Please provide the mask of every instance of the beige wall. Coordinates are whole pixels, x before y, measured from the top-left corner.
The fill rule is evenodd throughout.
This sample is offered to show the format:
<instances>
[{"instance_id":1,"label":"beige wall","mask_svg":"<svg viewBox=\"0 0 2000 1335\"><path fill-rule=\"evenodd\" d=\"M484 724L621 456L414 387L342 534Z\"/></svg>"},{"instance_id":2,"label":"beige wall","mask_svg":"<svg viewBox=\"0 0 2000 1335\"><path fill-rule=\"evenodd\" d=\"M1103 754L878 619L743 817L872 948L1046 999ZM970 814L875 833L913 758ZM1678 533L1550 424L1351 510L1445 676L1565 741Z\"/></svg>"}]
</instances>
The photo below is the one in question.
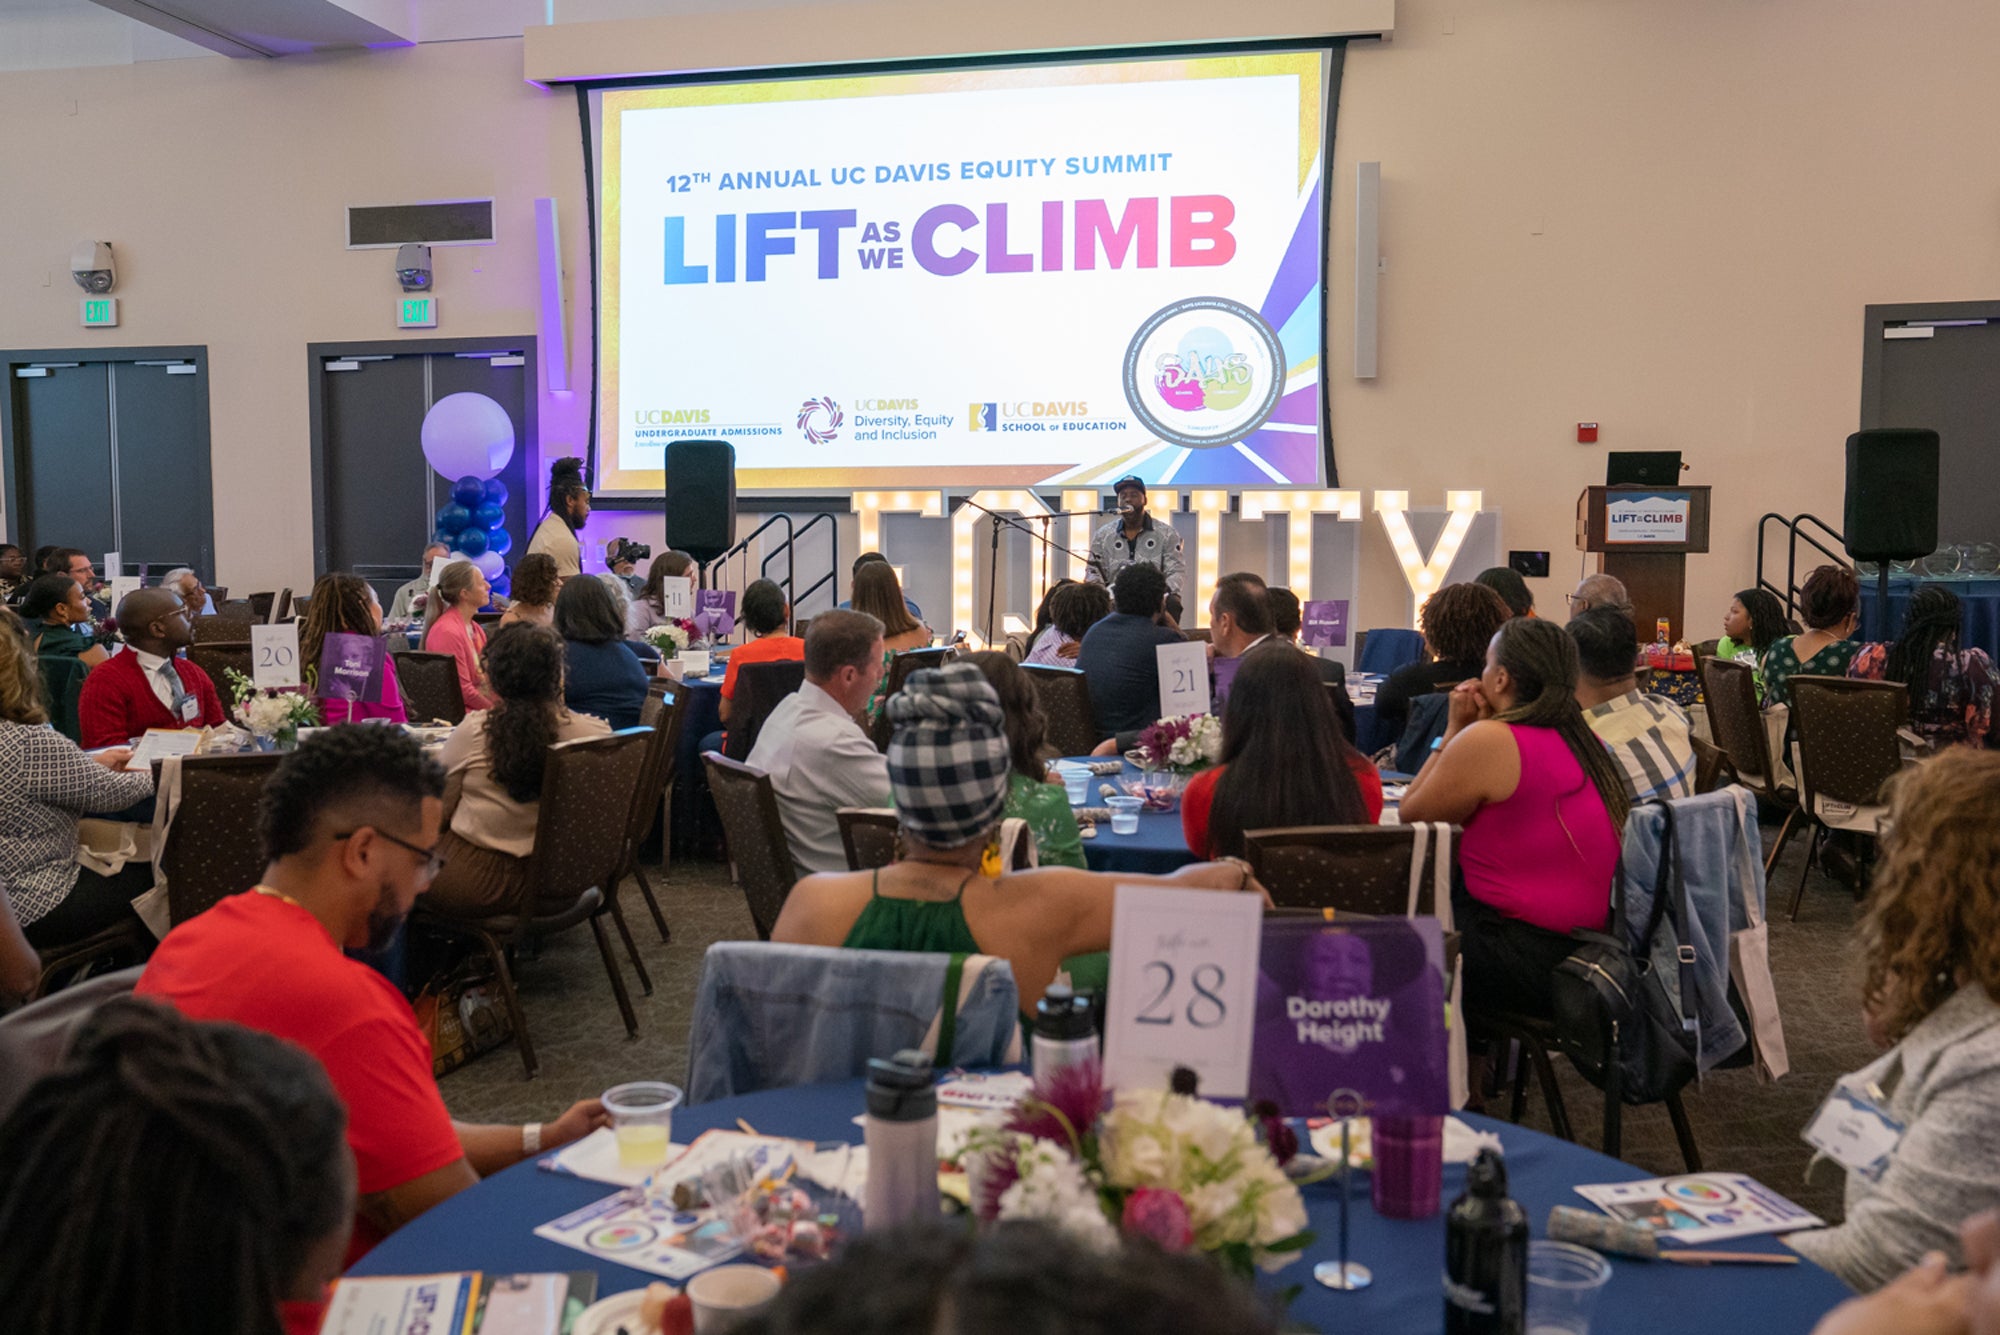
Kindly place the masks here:
<instances>
[{"instance_id":1,"label":"beige wall","mask_svg":"<svg viewBox=\"0 0 2000 1335\"><path fill-rule=\"evenodd\" d=\"M1690 560L1690 612L1700 635L1751 571L1757 514L1808 509L1839 521L1841 442L1858 417L1862 306L1872 302L1991 298L2000 287L2000 104L1989 91L2000 9L1984 0L1589 0L1402 0L1394 41L1350 48L1338 122L1331 306L1333 427L1345 486L1408 488L1416 505L1439 503L1444 487L1478 487L1503 515L1507 546L1552 549L1557 576L1537 591L1553 612L1574 571L1572 500L1612 448L1681 448L1716 491L1712 555ZM342 205L469 194L499 197L499 245L436 251L445 336L534 332L533 197L562 199L574 323L588 329L580 154L573 99L523 83L521 42L497 40L288 62L189 61L0 77L0 347L204 342L211 350L219 564L224 581L310 577L305 344L393 336L387 257L341 249ZM1352 164L1383 161L1381 379L1355 382L1350 367ZM121 330L82 332L64 257L81 236L112 238L121 252ZM1386 540L1369 524L1361 624L1394 620L1403 592ZM541 404L547 450L578 437L587 393ZM1058 0L1034 0L1013 10L1022 25L1066 10ZM754 52L771 12L741 17L741 43ZM1597 447L1573 443L1576 420L1603 423ZM572 364L583 377L588 343L576 338Z\"/></svg>"}]
</instances>

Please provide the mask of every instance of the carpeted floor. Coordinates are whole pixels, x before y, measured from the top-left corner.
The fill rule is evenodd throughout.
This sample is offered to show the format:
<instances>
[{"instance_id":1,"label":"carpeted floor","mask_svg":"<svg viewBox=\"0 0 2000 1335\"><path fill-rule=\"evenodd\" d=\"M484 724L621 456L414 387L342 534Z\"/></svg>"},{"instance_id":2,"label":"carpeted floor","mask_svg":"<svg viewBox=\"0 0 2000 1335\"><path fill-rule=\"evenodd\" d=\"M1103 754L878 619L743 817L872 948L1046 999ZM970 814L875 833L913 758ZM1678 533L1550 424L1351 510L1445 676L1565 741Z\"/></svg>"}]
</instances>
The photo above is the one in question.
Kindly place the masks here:
<instances>
[{"instance_id":1,"label":"carpeted floor","mask_svg":"<svg viewBox=\"0 0 2000 1335\"><path fill-rule=\"evenodd\" d=\"M443 1078L441 1087L453 1115L470 1120L513 1122L551 1119L575 1099L594 1095L621 1081L650 1077L679 1081L686 1075L686 1040L702 955L709 942L754 936L744 903L721 863L676 863L663 880L657 867L650 874L673 932L672 943L662 945L633 883L623 893L635 936L655 986L652 997L641 996L621 951L639 1020L638 1038L628 1040L591 935L580 929L545 945L539 958L521 962L517 980L541 1066L539 1079L527 1081L512 1045L494 1050ZM1810 1155L1798 1133L1837 1077L1874 1057L1859 1022L1857 964L1851 948L1857 908L1850 892L1813 870L1798 922L1785 921L1784 911L1805 859L1805 840L1795 838L1770 879L1771 955L1792 1072L1772 1085L1746 1069L1715 1073L1683 1095L1706 1168L1749 1173L1831 1221L1840 1218L1841 1173L1822 1164L1810 1186L1802 1178ZM1681 1171L1681 1158L1664 1107L1626 1109L1622 1158L1661 1174ZM1595 1147L1599 1142L1602 1097L1558 1060L1565 1097L1579 1139ZM1526 1123L1547 1131L1549 1125L1538 1090L1530 1095Z\"/></svg>"}]
</instances>

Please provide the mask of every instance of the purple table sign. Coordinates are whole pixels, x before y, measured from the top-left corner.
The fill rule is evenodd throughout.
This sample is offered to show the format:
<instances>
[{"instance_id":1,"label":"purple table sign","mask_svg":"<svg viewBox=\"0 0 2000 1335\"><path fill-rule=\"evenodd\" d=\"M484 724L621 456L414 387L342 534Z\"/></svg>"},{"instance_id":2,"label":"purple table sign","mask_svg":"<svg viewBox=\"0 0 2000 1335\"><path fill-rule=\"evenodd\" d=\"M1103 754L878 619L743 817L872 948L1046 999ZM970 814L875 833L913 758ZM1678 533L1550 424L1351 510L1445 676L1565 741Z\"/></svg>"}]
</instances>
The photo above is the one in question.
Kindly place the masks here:
<instances>
[{"instance_id":1,"label":"purple table sign","mask_svg":"<svg viewBox=\"0 0 2000 1335\"><path fill-rule=\"evenodd\" d=\"M1307 646L1320 647L1338 647L1346 645L1349 604L1347 600L1313 600L1303 603L1301 642Z\"/></svg>"},{"instance_id":2,"label":"purple table sign","mask_svg":"<svg viewBox=\"0 0 2000 1335\"><path fill-rule=\"evenodd\" d=\"M1240 656L1233 658L1217 657L1211 663L1212 684L1212 702L1210 712L1219 718L1230 688L1241 661Z\"/></svg>"},{"instance_id":3,"label":"purple table sign","mask_svg":"<svg viewBox=\"0 0 2000 1335\"><path fill-rule=\"evenodd\" d=\"M1328 1098L1337 1090L1355 1091L1368 1115L1438 1116L1450 1110L1443 982L1443 936L1436 918L1333 920L1266 917L1263 929L1250 1081L1250 1100L1272 1100L1286 1116L1326 1115Z\"/></svg>"},{"instance_id":4,"label":"purple table sign","mask_svg":"<svg viewBox=\"0 0 2000 1335\"><path fill-rule=\"evenodd\" d=\"M383 701L386 641L374 637L349 633L329 633L324 638L315 693L318 698L377 704Z\"/></svg>"},{"instance_id":5,"label":"purple table sign","mask_svg":"<svg viewBox=\"0 0 2000 1335\"><path fill-rule=\"evenodd\" d=\"M695 591L695 610L693 620L706 639L713 640L732 635L735 628L736 592L732 590L703 589Z\"/></svg>"}]
</instances>

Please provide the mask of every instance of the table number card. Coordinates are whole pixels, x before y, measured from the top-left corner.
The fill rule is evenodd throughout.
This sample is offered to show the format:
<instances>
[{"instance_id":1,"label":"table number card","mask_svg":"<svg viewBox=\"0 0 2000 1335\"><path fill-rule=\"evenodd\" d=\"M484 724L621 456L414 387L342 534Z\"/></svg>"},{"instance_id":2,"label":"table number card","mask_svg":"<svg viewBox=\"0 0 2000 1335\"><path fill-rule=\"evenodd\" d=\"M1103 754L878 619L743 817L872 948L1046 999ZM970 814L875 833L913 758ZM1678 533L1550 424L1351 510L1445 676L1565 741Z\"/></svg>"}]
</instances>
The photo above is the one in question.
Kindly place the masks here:
<instances>
[{"instance_id":1,"label":"table number card","mask_svg":"<svg viewBox=\"0 0 2000 1335\"><path fill-rule=\"evenodd\" d=\"M296 687L301 684L297 624L293 622L276 625L251 625L250 630L252 654L253 682L258 689Z\"/></svg>"},{"instance_id":2,"label":"table number card","mask_svg":"<svg viewBox=\"0 0 2000 1335\"><path fill-rule=\"evenodd\" d=\"M661 592L664 616L668 618L678 620L691 618L694 610L694 592L692 579L684 576L678 577L667 576L661 579Z\"/></svg>"},{"instance_id":3,"label":"table number card","mask_svg":"<svg viewBox=\"0 0 2000 1335\"><path fill-rule=\"evenodd\" d=\"M1207 646L1198 640L1157 645L1156 654L1158 669L1160 718L1210 713L1210 691Z\"/></svg>"},{"instance_id":4,"label":"table number card","mask_svg":"<svg viewBox=\"0 0 2000 1335\"><path fill-rule=\"evenodd\" d=\"M446 567L453 563L454 559L450 554L434 558L428 571L427 588L435 588L439 582L443 571Z\"/></svg>"},{"instance_id":5,"label":"table number card","mask_svg":"<svg viewBox=\"0 0 2000 1335\"><path fill-rule=\"evenodd\" d=\"M1165 1088L1175 1067L1184 1065L1198 1073L1202 1095L1215 1098L1243 1098L1247 1092L1257 996L1257 971L1263 904L1258 895L1128 885L1116 887L1106 1015L1105 1065L1108 1082L1114 1087Z\"/></svg>"},{"instance_id":6,"label":"table number card","mask_svg":"<svg viewBox=\"0 0 2000 1335\"><path fill-rule=\"evenodd\" d=\"M114 617L125 596L138 590L142 584L141 578L134 576L113 575L108 581L108 590L107 595L111 612Z\"/></svg>"},{"instance_id":7,"label":"table number card","mask_svg":"<svg viewBox=\"0 0 2000 1335\"><path fill-rule=\"evenodd\" d=\"M1322 648L1344 646L1347 642L1349 604L1347 600L1309 600L1303 604L1301 641L1304 645Z\"/></svg>"}]
</instances>

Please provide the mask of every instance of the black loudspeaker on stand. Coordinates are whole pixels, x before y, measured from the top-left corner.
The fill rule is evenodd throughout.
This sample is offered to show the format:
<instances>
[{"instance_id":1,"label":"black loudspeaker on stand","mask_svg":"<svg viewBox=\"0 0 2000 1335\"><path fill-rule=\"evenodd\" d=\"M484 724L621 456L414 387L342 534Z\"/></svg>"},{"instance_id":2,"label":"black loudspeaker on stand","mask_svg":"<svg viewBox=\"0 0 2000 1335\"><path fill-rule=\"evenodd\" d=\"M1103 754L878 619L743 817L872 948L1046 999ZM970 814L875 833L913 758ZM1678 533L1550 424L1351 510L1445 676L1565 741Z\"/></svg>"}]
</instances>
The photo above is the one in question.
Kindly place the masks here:
<instances>
[{"instance_id":1,"label":"black loudspeaker on stand","mask_svg":"<svg viewBox=\"0 0 2000 1335\"><path fill-rule=\"evenodd\" d=\"M1881 635L1892 639L1894 632L1889 622L1888 580L1889 562L1916 560L1933 552L1938 546L1939 435L1935 430L1914 428L1887 428L1858 431L1846 440L1846 484L1843 529L1847 553L1858 561L1876 561Z\"/></svg>"},{"instance_id":2,"label":"black loudspeaker on stand","mask_svg":"<svg viewBox=\"0 0 2000 1335\"><path fill-rule=\"evenodd\" d=\"M676 440L668 443L665 453L664 515L666 545L688 552L700 564L705 565L727 552L735 544L736 518L735 456L733 446L723 441Z\"/></svg>"}]
</instances>

